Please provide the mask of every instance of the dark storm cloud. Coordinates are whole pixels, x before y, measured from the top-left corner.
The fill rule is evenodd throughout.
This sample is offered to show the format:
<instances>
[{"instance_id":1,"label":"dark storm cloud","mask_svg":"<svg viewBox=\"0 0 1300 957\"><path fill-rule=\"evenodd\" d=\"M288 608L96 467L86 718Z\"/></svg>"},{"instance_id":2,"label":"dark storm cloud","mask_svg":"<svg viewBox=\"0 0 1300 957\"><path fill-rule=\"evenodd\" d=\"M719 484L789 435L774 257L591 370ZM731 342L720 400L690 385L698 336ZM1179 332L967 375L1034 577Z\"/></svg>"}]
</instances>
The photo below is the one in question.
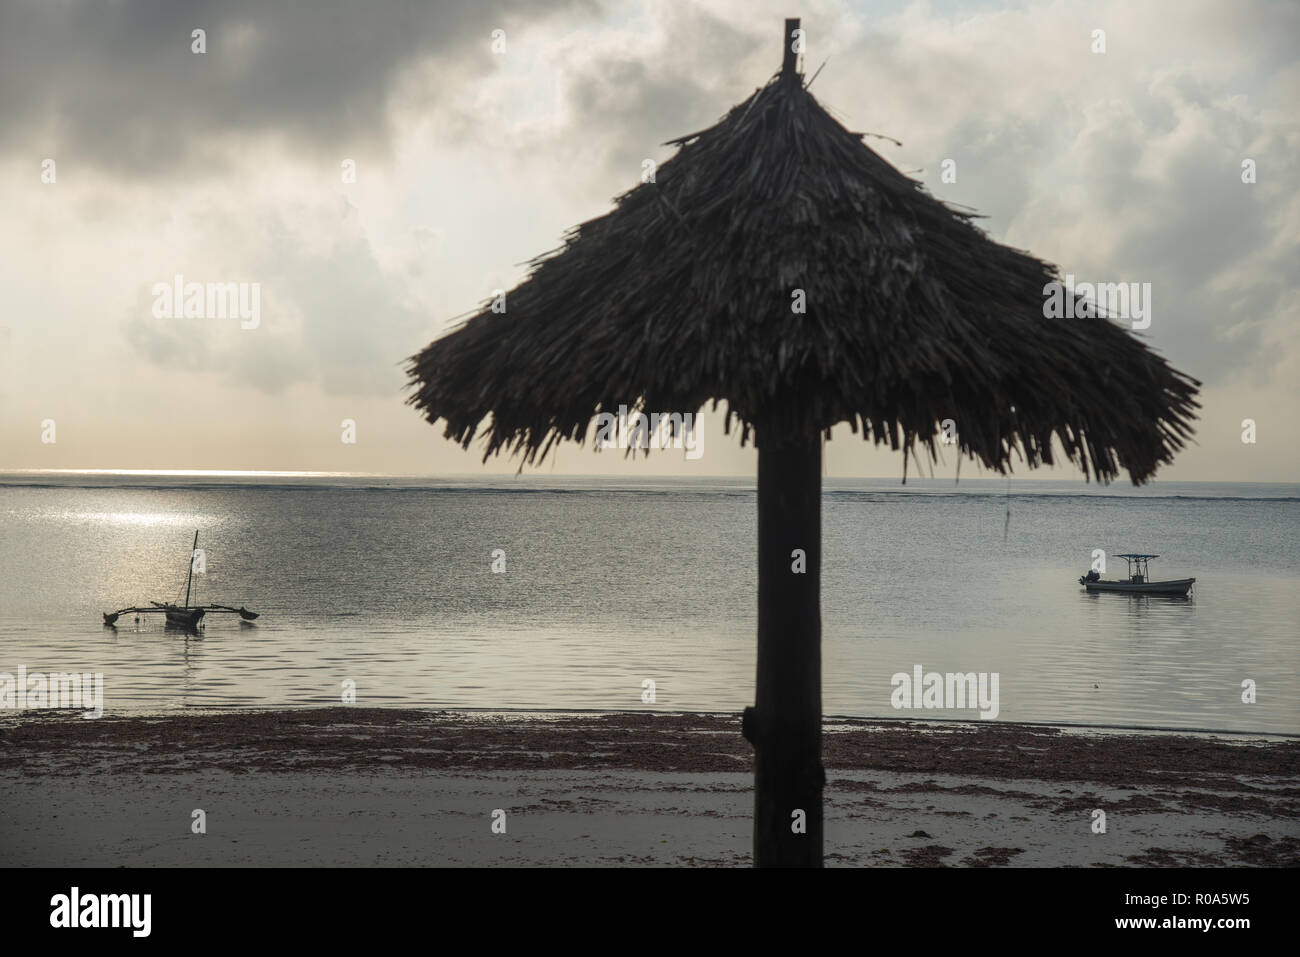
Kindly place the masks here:
<instances>
[{"instance_id":1,"label":"dark storm cloud","mask_svg":"<svg viewBox=\"0 0 1300 957\"><path fill-rule=\"evenodd\" d=\"M540 3L521 0L279 0L224 0L52 3L5 0L0 21L0 152L26 149L125 174L152 176L180 170L212 149L238 147L250 135L273 133L309 150L329 150L331 155L372 155L385 153L389 134L387 105L402 71L432 57L438 61L438 87L423 92L435 99L451 85L493 69L490 32L561 14L588 17L595 8L580 0ZM206 31L207 53L193 54L191 32L198 27Z\"/></svg>"}]
</instances>

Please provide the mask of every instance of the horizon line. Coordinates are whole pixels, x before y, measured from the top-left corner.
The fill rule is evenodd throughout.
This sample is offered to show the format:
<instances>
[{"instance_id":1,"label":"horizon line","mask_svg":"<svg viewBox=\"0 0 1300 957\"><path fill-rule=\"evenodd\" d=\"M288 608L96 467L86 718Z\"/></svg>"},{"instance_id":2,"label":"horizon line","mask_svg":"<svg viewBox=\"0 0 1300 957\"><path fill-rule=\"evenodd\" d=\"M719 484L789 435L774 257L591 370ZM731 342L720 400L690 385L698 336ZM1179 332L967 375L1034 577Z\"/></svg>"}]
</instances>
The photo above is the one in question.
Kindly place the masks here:
<instances>
[{"instance_id":1,"label":"horizon line","mask_svg":"<svg viewBox=\"0 0 1300 957\"><path fill-rule=\"evenodd\" d=\"M621 475L613 473L548 473L544 476L537 473L459 473L244 469L84 469L70 468L10 469L0 468L0 475L78 475L135 477L282 478L393 478L416 479L468 479L477 480L555 478L634 480L660 479L678 481L719 480L756 482L757 476L742 474L691 475L657 473L642 475ZM1106 488L1101 482L1079 478L1055 478L1021 475L991 476L968 477L965 481L1017 481L1077 483ZM1296 485L1300 483L1197 479L1193 480L1176 480L1168 484ZM899 475L840 475L823 477L824 481L850 480L902 482ZM960 481L947 476L908 476L908 482ZM1147 486L1166 481L1156 477L1146 482ZM1118 478L1109 485L1130 485Z\"/></svg>"}]
</instances>

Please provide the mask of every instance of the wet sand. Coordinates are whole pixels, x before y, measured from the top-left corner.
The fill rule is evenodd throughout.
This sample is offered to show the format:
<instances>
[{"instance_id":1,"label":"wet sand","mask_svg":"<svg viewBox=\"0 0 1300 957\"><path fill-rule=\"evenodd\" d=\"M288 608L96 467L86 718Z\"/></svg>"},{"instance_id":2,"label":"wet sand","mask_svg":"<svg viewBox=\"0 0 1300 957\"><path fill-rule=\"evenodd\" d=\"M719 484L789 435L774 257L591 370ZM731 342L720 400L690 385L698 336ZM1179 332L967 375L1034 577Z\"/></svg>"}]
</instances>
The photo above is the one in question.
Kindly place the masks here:
<instances>
[{"instance_id":1,"label":"wet sand","mask_svg":"<svg viewBox=\"0 0 1300 957\"><path fill-rule=\"evenodd\" d=\"M345 865L749 865L753 751L740 735L738 715L633 713L493 715L394 709L330 709L83 720L67 713L6 715L0 722L0 865L110 866ZM923 866L1297 866L1300 857L1300 741L1230 736L1081 731L1034 726L835 720L825 723L826 859L830 865ZM195 809L205 812L206 834L192 833ZM1105 813L1105 833L1097 833L1098 810Z\"/></svg>"}]
</instances>

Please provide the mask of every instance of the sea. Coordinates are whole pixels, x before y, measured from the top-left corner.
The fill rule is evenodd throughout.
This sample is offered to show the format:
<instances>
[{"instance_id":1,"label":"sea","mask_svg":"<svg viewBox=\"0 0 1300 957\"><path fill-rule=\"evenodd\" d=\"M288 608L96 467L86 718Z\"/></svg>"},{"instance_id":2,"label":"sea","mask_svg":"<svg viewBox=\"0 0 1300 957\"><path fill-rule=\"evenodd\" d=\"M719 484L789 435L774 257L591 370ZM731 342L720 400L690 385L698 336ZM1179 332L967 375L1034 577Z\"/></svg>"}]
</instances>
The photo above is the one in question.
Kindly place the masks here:
<instances>
[{"instance_id":1,"label":"sea","mask_svg":"<svg viewBox=\"0 0 1300 957\"><path fill-rule=\"evenodd\" d=\"M753 702L756 647L756 495L753 480L536 476L441 478L339 474L223 473L38 472L0 473L0 671L102 673L105 714L343 705L499 711L736 711ZM1300 485L1157 482L1141 488L1052 480L827 479L823 505L823 711L830 715L1298 735L1300 727ZM213 613L194 635L165 627L159 615L125 616L105 628L102 612L183 597L195 531L199 535L191 602L243 606L258 613L255 623ZM1077 578L1103 559L1106 578L1123 577L1125 552L1154 553L1153 579L1196 578L1190 599L1086 593ZM922 674L987 676L997 709L899 691L919 669Z\"/></svg>"}]
</instances>

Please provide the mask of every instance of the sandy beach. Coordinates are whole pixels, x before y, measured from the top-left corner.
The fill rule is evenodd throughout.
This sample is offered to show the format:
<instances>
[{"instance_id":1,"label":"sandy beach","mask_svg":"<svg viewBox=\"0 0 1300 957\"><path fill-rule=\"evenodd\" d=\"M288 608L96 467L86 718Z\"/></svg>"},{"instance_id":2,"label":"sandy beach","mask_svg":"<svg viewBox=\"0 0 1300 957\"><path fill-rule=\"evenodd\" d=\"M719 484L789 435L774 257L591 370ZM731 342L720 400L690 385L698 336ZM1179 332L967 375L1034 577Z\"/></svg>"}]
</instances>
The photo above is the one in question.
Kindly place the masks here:
<instances>
[{"instance_id":1,"label":"sandy beach","mask_svg":"<svg viewBox=\"0 0 1300 957\"><path fill-rule=\"evenodd\" d=\"M332 709L81 720L64 713L10 715L0 726L0 864L69 866L664 865L748 866L751 857L752 757L733 715L615 713L499 715L391 709ZM831 866L1296 866L1300 859L1300 741L1169 733L1104 733L1031 726L833 720L826 723L826 861ZM202 810L207 833L192 833L196 808ZM1095 832L1098 809L1105 814L1106 833Z\"/></svg>"}]
</instances>

